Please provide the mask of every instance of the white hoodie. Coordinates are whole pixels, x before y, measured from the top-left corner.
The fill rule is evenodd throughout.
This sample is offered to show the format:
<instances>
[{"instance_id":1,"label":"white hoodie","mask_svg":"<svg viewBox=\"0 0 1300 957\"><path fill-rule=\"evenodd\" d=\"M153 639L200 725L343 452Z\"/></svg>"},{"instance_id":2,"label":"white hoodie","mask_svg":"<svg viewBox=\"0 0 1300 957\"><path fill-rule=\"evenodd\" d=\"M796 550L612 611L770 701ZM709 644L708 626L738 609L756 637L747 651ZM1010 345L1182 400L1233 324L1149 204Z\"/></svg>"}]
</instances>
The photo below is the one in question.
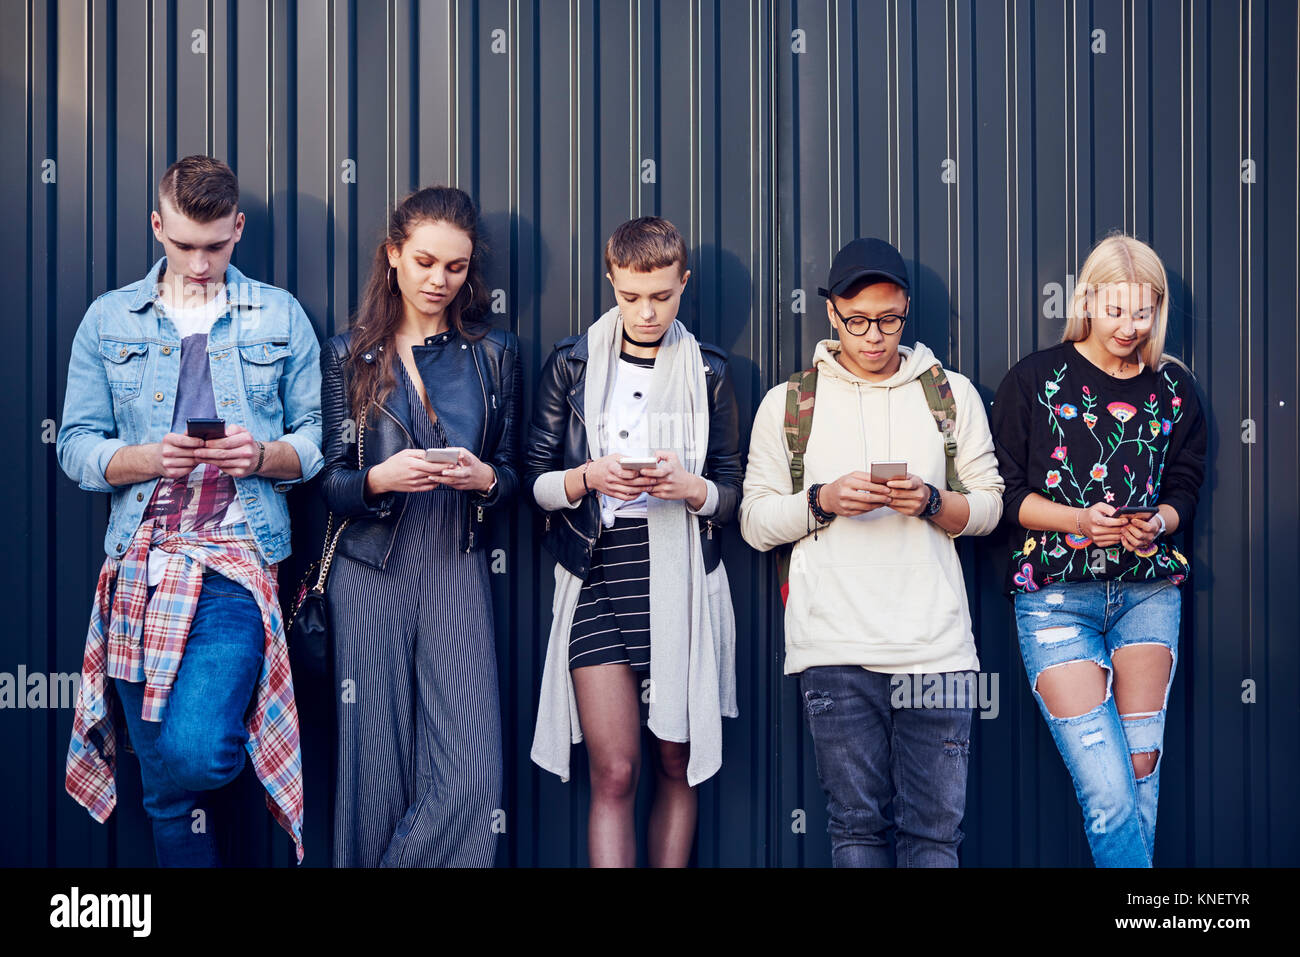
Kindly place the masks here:
<instances>
[{"instance_id":1,"label":"white hoodie","mask_svg":"<svg viewBox=\"0 0 1300 957\"><path fill-rule=\"evenodd\" d=\"M886 381L872 382L853 375L838 362L839 342L823 339L816 348L814 363L819 372L802 492L793 493L784 427L786 383L769 390L756 413L741 506L741 532L746 541L761 552L794 541L785 614L786 675L823 665L857 665L884 673L935 673L979 668L961 567L951 535L928 520L883 507L857 517L840 516L814 536L805 490L814 483L829 483L854 470L869 472L871 462L906 461L907 469L941 490L946 488L946 461L942 439L918 378L938 360L924 344L900 348L900 370ZM961 535L985 535L995 528L1001 516L1003 487L982 399L966 376L947 370L956 406L957 474L968 490L970 517Z\"/></svg>"}]
</instances>

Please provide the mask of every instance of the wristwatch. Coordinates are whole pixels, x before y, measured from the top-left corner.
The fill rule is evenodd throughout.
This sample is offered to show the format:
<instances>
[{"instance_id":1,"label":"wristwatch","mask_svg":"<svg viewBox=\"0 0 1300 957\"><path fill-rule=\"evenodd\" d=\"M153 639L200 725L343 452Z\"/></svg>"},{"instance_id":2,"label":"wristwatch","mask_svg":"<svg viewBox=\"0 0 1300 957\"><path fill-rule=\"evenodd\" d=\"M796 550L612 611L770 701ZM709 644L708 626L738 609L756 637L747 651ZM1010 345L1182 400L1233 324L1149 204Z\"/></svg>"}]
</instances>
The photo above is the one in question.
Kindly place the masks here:
<instances>
[{"instance_id":1,"label":"wristwatch","mask_svg":"<svg viewBox=\"0 0 1300 957\"><path fill-rule=\"evenodd\" d=\"M929 483L925 483L930 492L929 499L921 514L921 517L928 518L932 517L938 513L942 506L942 499L939 490Z\"/></svg>"},{"instance_id":2,"label":"wristwatch","mask_svg":"<svg viewBox=\"0 0 1300 957\"><path fill-rule=\"evenodd\" d=\"M1168 533L1166 521L1161 513L1157 510L1154 514L1152 520L1153 522L1158 520L1160 524L1160 529L1156 535L1156 539Z\"/></svg>"}]
</instances>

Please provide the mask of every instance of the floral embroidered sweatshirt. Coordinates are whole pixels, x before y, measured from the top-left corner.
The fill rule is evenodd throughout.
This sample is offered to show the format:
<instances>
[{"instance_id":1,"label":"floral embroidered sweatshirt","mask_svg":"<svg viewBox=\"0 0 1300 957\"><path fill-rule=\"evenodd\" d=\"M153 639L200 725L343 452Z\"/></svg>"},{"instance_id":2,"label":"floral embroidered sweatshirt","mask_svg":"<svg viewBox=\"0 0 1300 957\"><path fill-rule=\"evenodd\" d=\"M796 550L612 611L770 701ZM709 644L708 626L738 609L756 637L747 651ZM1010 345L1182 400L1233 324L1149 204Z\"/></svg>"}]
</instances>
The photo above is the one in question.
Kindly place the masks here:
<instances>
[{"instance_id":1,"label":"floral embroidered sweatshirt","mask_svg":"<svg viewBox=\"0 0 1300 957\"><path fill-rule=\"evenodd\" d=\"M1149 548L1133 552L1122 547L1094 548L1090 538L1052 531L1025 530L1017 520L1023 500L1033 492L1062 505L1086 508L1100 501L1119 506L1168 504L1178 513L1180 530L1190 529L1204 472L1207 440L1205 420L1188 369L1171 361L1158 371L1147 368L1132 378L1115 378L1094 365L1069 341L1028 355L1011 369L997 391L990 417L999 470L1005 481L1003 517L1014 527L1006 586L1009 594L1029 592L1059 581L1151 580L1164 577L1181 584L1190 570L1189 562L1163 535Z\"/></svg>"}]
</instances>

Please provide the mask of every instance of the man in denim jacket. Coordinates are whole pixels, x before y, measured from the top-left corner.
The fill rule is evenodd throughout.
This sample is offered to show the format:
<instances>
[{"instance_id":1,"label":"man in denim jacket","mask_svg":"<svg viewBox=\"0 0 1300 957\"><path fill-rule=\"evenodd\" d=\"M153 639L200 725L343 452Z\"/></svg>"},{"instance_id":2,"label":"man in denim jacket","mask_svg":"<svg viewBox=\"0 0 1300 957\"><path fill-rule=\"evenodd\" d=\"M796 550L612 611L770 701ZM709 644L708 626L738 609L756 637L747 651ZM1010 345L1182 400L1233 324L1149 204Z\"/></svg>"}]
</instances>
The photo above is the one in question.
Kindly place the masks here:
<instances>
[{"instance_id":1,"label":"man in denim jacket","mask_svg":"<svg viewBox=\"0 0 1300 957\"><path fill-rule=\"evenodd\" d=\"M277 593L276 565L290 553L290 523L285 491L315 475L322 465L318 341L297 299L283 290L247 278L228 263L245 224L234 174L227 165L208 156L190 156L175 163L162 177L151 224L165 254L142 280L99 296L90 306L73 342L64 412L56 446L61 468L85 490L112 493L105 545L107 556L96 592L67 769L67 790L101 822L115 806L115 737L106 679L112 677L140 763L145 809L151 818L159 864L209 866L219 863L203 801L208 792L236 778L248 756L268 792L268 807L293 838L301 859L302 784L297 722Z\"/></svg>"}]
</instances>

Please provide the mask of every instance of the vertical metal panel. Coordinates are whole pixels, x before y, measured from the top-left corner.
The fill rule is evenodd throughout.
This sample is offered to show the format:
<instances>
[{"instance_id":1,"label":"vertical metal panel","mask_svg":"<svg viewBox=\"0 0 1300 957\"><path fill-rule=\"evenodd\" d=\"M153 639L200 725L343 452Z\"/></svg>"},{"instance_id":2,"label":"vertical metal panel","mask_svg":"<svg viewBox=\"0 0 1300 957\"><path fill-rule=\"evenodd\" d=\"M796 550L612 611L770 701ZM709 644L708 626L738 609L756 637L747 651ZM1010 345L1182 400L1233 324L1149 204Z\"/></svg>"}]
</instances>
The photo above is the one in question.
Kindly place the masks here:
<instances>
[{"instance_id":1,"label":"vertical metal panel","mask_svg":"<svg viewBox=\"0 0 1300 957\"><path fill-rule=\"evenodd\" d=\"M1149 240L1165 260L1173 293L1168 348L1191 364L1209 408L1212 462L1189 552L1195 565L1168 722L1157 860L1168 865L1297 864L1300 830L1288 803L1297 786L1297 527L1300 271L1300 18L1289 0L980 0L322 0L118 0L94 5L26 0L0 12L0 120L8 136L0 210L10 224L0 275L12 345L0 359L8 422L0 434L23 471L21 533L3 561L14 597L0 671L77 671L107 513L105 497L84 494L62 475L40 428L61 413L70 340L93 296L139 278L159 252L147 223L158 176L176 157L204 151L228 160L240 177L247 223L235 260L242 270L295 292L323 338L345 328L394 201L421 184L456 183L479 201L491 252L487 275L522 343L528 389L553 342L584 327L611 304L601 253L607 233L629 216L658 212L681 226L693 253L682 318L703 338L729 349L745 428L764 392L804 363L826 328L816 290L837 247L856 235L884 235L901 247L916 276L914 335L975 382L986 403L1013 362L1061 335L1043 306L1053 283L1065 289L1094 241L1117 227ZM702 788L697 862L705 866L827 864L826 814L794 681L783 676L780 613L769 563L731 532L724 545L738 622L739 719L724 723L724 769ZM959 544L984 670L999 675L1000 716L976 723L963 860L980 865L1085 864L1089 857L1071 784L1024 682L1009 603L999 592L1004 551L1000 537ZM493 576L507 763L507 828L499 864L577 864L586 860L586 754L578 747L568 785L528 762L554 580L533 513L523 511L493 532L506 572ZM122 758L119 809L106 828L94 824L62 791L69 710L4 710L0 717L10 773L0 791L0 841L6 863L147 864L152 855L133 759ZM302 686L309 865L328 863L331 693ZM224 802L244 861L287 866L291 855L247 775ZM311 489L294 493L295 555L282 569L287 583L319 545L324 516ZM1245 680L1255 681L1258 704L1242 704ZM1254 159L1256 181L1242 182L1242 160ZM1241 441L1244 420L1254 420L1255 443Z\"/></svg>"}]
</instances>

